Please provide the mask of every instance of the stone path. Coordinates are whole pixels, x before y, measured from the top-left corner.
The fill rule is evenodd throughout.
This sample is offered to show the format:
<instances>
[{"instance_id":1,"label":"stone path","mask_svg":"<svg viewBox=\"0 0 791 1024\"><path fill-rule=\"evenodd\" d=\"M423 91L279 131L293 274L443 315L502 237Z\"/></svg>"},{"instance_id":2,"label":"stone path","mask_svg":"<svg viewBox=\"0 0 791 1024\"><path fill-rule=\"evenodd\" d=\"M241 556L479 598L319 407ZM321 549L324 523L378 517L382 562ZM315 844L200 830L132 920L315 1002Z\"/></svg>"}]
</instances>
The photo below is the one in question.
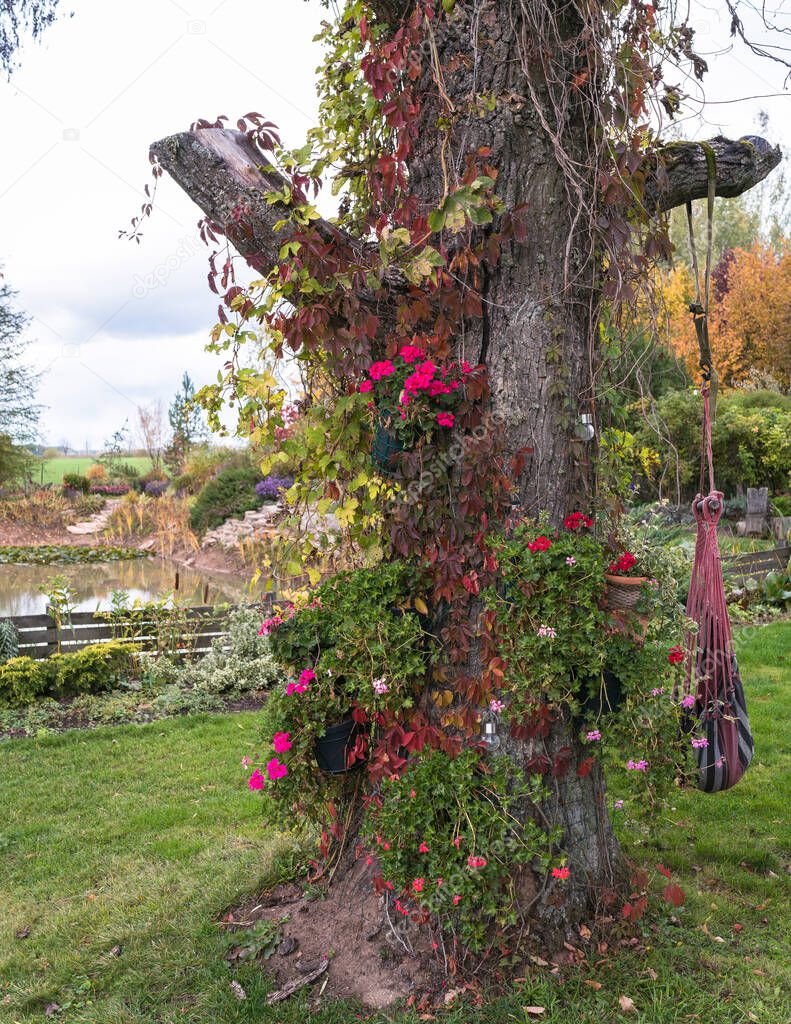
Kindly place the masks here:
<instances>
[{"instance_id":1,"label":"stone path","mask_svg":"<svg viewBox=\"0 0 791 1024\"><path fill-rule=\"evenodd\" d=\"M120 499L108 499L103 509L85 521L69 525L66 528L69 533L76 535L92 535L102 532L105 528L110 516L115 508L120 504Z\"/></svg>"}]
</instances>

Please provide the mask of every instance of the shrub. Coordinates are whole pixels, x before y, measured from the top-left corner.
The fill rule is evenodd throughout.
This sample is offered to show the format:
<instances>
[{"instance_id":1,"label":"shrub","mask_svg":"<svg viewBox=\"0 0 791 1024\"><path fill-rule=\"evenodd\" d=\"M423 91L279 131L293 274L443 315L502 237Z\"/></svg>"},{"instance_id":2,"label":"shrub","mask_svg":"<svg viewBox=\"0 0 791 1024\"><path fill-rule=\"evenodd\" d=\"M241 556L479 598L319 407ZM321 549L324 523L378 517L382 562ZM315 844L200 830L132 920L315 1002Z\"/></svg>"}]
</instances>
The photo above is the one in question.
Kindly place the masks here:
<instances>
[{"instance_id":1,"label":"shrub","mask_svg":"<svg viewBox=\"0 0 791 1024\"><path fill-rule=\"evenodd\" d=\"M197 493L210 480L218 475L223 469L245 467L251 467L249 454L245 451L241 451L223 447L211 447L207 445L200 445L192 448L189 455L184 464L182 476L190 479L192 492Z\"/></svg>"},{"instance_id":2,"label":"shrub","mask_svg":"<svg viewBox=\"0 0 791 1024\"><path fill-rule=\"evenodd\" d=\"M291 488L294 482L294 478L289 476L285 477L280 477L271 475L266 477L257 484L255 490L259 497L264 501L275 501L279 499L282 492Z\"/></svg>"},{"instance_id":3,"label":"shrub","mask_svg":"<svg viewBox=\"0 0 791 1024\"><path fill-rule=\"evenodd\" d=\"M715 421L712 428L712 441L717 487L728 495L734 493L739 486L767 486L776 492L787 489L791 475L791 398L774 392L764 391L745 392L735 391L721 394L717 402ZM665 487L675 479L677 467L683 496L691 498L697 490L702 422L702 401L694 390L670 392L655 403L657 420L664 424L669 445L660 440L645 421L635 425L635 434L641 442L658 448L663 462Z\"/></svg>"},{"instance_id":4,"label":"shrub","mask_svg":"<svg viewBox=\"0 0 791 1024\"><path fill-rule=\"evenodd\" d=\"M18 646L18 633L14 625L9 619L0 620L0 665L18 656L19 647Z\"/></svg>"},{"instance_id":5,"label":"shrub","mask_svg":"<svg viewBox=\"0 0 791 1024\"><path fill-rule=\"evenodd\" d=\"M26 656L13 658L0 666L0 705L23 705L42 697L67 698L82 693L97 693L111 689L132 674L135 668L134 654L138 651L135 645L118 641L111 641L101 644L90 645L79 651L56 654L47 659L35 660Z\"/></svg>"},{"instance_id":6,"label":"shrub","mask_svg":"<svg viewBox=\"0 0 791 1024\"><path fill-rule=\"evenodd\" d=\"M169 481L166 479L158 479L154 480L149 480L145 485L145 494L154 497L160 497L165 493L169 485Z\"/></svg>"},{"instance_id":7,"label":"shrub","mask_svg":"<svg viewBox=\"0 0 791 1024\"><path fill-rule=\"evenodd\" d=\"M197 533L203 533L222 524L227 518L242 518L245 512L260 507L261 501L255 490L256 484L260 478L260 473L250 467L226 468L214 479L209 481L199 494L191 511L190 522L192 529Z\"/></svg>"},{"instance_id":8,"label":"shrub","mask_svg":"<svg viewBox=\"0 0 791 1024\"><path fill-rule=\"evenodd\" d=\"M104 465L100 463L94 463L86 471L85 476L91 484L98 484L104 482L107 478L107 471Z\"/></svg>"},{"instance_id":9,"label":"shrub","mask_svg":"<svg viewBox=\"0 0 791 1024\"><path fill-rule=\"evenodd\" d=\"M211 651L199 661L183 663L160 659L149 667L149 678L157 685L175 686L182 690L187 687L208 695L221 695L225 698L235 698L270 687L283 674L274 659L268 638L259 634L261 614L255 607L242 606L233 610L229 617L229 635L213 642Z\"/></svg>"},{"instance_id":10,"label":"shrub","mask_svg":"<svg viewBox=\"0 0 791 1024\"><path fill-rule=\"evenodd\" d=\"M90 493L94 495L103 496L121 496L127 493L130 489L129 485L124 482L119 483L103 483L90 486Z\"/></svg>"},{"instance_id":11,"label":"shrub","mask_svg":"<svg viewBox=\"0 0 791 1024\"><path fill-rule=\"evenodd\" d=\"M87 476L77 473L67 473L63 475L62 481L64 489L85 493L89 492L90 486L90 481Z\"/></svg>"},{"instance_id":12,"label":"shrub","mask_svg":"<svg viewBox=\"0 0 791 1024\"><path fill-rule=\"evenodd\" d=\"M76 515L81 518L92 516L103 509L105 505L104 497L98 494L94 493L92 487L92 492L88 494L79 493L73 500L73 508Z\"/></svg>"}]
</instances>

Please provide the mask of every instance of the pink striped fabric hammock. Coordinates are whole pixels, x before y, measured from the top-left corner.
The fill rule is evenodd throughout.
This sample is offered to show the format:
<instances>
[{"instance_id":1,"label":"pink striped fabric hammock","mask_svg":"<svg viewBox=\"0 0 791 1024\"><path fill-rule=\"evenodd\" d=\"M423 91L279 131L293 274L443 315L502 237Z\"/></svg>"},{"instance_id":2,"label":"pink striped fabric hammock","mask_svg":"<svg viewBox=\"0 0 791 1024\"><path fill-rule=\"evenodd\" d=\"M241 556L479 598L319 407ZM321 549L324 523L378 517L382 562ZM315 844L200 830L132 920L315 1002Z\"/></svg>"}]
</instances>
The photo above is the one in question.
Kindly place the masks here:
<instances>
[{"instance_id":1,"label":"pink striped fabric hammock","mask_svg":"<svg viewBox=\"0 0 791 1024\"><path fill-rule=\"evenodd\" d=\"M690 729L698 725L698 733L708 744L696 747L699 775L698 787L707 793L727 790L740 780L752 759L754 747L742 684L734 651L732 632L727 609L717 531L723 508L723 494L715 489L712 458L709 386L705 384L703 390L704 411L703 446L708 466L709 494L703 495L704 466L701 462L701 488L691 507L697 524L696 546L686 611L687 615L699 628L688 634L687 643L685 695L694 695L695 703L687 721Z\"/></svg>"},{"instance_id":2,"label":"pink striped fabric hammock","mask_svg":"<svg viewBox=\"0 0 791 1024\"><path fill-rule=\"evenodd\" d=\"M687 202L687 219L697 301L690 306L699 346L702 375L703 421L699 491L691 507L697 524L696 546L686 612L698 628L687 636L685 696L695 695L686 724L689 731L695 729L706 742L695 744L699 774L698 787L705 792L717 792L729 789L740 780L752 760L754 746L742 684L735 655L732 632L727 609L717 531L723 508L723 494L715 489L711 433L711 380L716 388L708 330L707 311L710 292L713 219L716 183L716 165L713 151L704 143L708 168L708 187L707 248L704 291L706 306L701 301L700 277L693 229L692 204ZM708 494L704 494L706 469L708 473Z\"/></svg>"}]
</instances>

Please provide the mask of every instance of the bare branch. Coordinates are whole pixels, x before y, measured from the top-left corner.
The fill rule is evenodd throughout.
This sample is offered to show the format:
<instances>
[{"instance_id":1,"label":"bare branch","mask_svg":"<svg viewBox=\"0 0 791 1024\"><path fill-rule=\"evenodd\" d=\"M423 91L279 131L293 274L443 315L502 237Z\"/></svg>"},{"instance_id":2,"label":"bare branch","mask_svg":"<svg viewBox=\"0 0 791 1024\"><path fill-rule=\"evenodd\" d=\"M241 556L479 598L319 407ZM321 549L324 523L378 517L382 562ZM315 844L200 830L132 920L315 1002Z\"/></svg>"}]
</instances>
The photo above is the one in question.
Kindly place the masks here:
<instances>
[{"instance_id":1,"label":"bare branch","mask_svg":"<svg viewBox=\"0 0 791 1024\"><path fill-rule=\"evenodd\" d=\"M646 183L644 203L649 212L665 212L688 201L706 197L708 189L708 170L705 146L711 147L716 161L716 196L734 198L758 184L782 161L781 149L758 136L745 136L736 141L718 137L702 144L697 142L681 142L669 144L662 150L660 167L655 176Z\"/></svg>"},{"instance_id":2,"label":"bare branch","mask_svg":"<svg viewBox=\"0 0 791 1024\"><path fill-rule=\"evenodd\" d=\"M266 195L284 189L286 181L277 171L267 169L267 158L244 133L234 130L211 128L184 132L159 140L151 146L150 153L219 228L254 268L262 273L268 273L277 262L280 248L293 232L287 225L277 232L274 226L289 215L288 207L282 203L267 203ZM326 240L334 239L359 248L353 239L328 222L323 220L314 223Z\"/></svg>"}]
</instances>

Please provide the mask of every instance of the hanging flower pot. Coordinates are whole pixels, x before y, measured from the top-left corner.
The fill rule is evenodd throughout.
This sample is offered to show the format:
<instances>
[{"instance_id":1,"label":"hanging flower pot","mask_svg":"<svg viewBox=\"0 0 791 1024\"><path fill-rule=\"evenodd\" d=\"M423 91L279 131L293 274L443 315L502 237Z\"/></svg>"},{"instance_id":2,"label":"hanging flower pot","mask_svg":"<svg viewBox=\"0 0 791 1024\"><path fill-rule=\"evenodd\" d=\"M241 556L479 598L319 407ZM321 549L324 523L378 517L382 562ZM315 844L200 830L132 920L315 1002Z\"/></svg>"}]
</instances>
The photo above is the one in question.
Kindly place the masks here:
<instances>
[{"instance_id":1,"label":"hanging flower pot","mask_svg":"<svg viewBox=\"0 0 791 1024\"><path fill-rule=\"evenodd\" d=\"M394 414L389 410L381 410L378 414L372 450L372 458L375 465L384 473L392 473L395 467L395 461L398 455L405 450L405 446L395 427L394 420Z\"/></svg>"},{"instance_id":2,"label":"hanging flower pot","mask_svg":"<svg viewBox=\"0 0 791 1024\"><path fill-rule=\"evenodd\" d=\"M605 602L608 608L613 611L634 609L640 599L643 585L647 582L647 577L631 575L630 572L636 564L637 560L631 552L625 551L617 559L610 563L608 570L604 575L606 583Z\"/></svg>"},{"instance_id":3,"label":"hanging flower pot","mask_svg":"<svg viewBox=\"0 0 791 1024\"><path fill-rule=\"evenodd\" d=\"M606 573L604 575L606 583L605 601L608 608L612 610L626 610L633 609L640 599L642 586L647 582L647 577L639 577L623 576Z\"/></svg>"},{"instance_id":4,"label":"hanging flower pot","mask_svg":"<svg viewBox=\"0 0 791 1024\"><path fill-rule=\"evenodd\" d=\"M321 770L329 774L341 774L353 770L362 764L362 760L356 760L352 767L348 765L349 755L355 746L359 734L360 726L351 717L339 723L328 726L323 736L315 741L314 752L317 763Z\"/></svg>"}]
</instances>

